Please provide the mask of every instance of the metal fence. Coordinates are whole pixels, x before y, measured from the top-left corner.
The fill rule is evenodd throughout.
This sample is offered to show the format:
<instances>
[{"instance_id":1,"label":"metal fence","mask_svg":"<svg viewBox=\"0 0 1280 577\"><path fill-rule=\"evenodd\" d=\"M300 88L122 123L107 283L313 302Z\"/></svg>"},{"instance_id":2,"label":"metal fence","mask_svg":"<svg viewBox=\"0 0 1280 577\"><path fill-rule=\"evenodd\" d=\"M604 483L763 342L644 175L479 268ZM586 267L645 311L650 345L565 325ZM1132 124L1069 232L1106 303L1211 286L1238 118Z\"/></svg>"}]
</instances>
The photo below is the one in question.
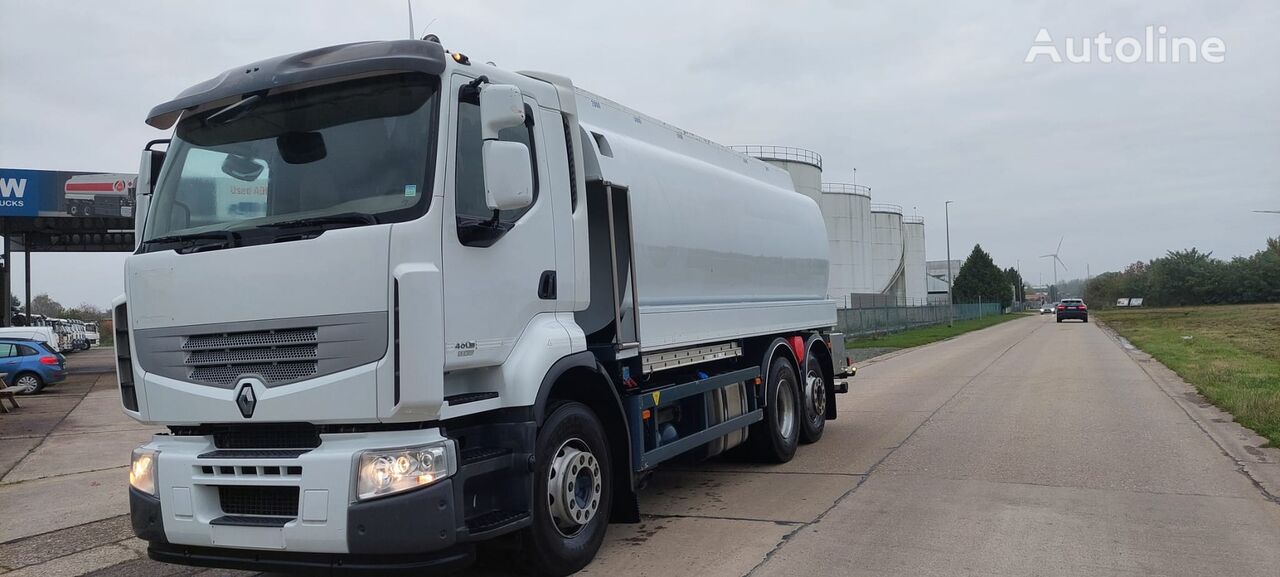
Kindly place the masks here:
<instances>
[{"instance_id":1,"label":"metal fence","mask_svg":"<svg viewBox=\"0 0 1280 577\"><path fill-rule=\"evenodd\" d=\"M994 303L942 305L914 306L882 306L855 308L843 308L838 310L837 325L839 330L849 337L865 336L898 331L912 328L946 323L952 318L948 309L954 310L954 320L965 320L1002 314L1003 310L999 301Z\"/></svg>"}]
</instances>

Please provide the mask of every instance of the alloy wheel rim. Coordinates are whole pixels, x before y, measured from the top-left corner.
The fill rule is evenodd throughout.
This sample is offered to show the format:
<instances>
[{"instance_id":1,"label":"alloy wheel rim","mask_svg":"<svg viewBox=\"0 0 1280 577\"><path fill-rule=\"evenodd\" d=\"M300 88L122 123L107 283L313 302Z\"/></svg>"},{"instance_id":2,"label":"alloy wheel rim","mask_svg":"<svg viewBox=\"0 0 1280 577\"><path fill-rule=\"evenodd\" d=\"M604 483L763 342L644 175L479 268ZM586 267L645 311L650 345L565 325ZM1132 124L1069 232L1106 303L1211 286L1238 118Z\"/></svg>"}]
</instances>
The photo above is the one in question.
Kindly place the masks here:
<instances>
[{"instance_id":1,"label":"alloy wheel rim","mask_svg":"<svg viewBox=\"0 0 1280 577\"><path fill-rule=\"evenodd\" d=\"M599 509L603 486L599 462L580 438L572 438L559 445L548 472L547 491L548 508L557 532L563 537L573 537L592 521Z\"/></svg>"},{"instance_id":2,"label":"alloy wheel rim","mask_svg":"<svg viewBox=\"0 0 1280 577\"><path fill-rule=\"evenodd\" d=\"M811 368L806 375L806 396L813 410L812 420L816 423L825 418L826 396L822 378L820 372L816 369Z\"/></svg>"},{"instance_id":3,"label":"alloy wheel rim","mask_svg":"<svg viewBox=\"0 0 1280 577\"><path fill-rule=\"evenodd\" d=\"M27 375L18 379L18 386L26 393L34 393L38 385L38 381L33 377Z\"/></svg>"}]
</instances>

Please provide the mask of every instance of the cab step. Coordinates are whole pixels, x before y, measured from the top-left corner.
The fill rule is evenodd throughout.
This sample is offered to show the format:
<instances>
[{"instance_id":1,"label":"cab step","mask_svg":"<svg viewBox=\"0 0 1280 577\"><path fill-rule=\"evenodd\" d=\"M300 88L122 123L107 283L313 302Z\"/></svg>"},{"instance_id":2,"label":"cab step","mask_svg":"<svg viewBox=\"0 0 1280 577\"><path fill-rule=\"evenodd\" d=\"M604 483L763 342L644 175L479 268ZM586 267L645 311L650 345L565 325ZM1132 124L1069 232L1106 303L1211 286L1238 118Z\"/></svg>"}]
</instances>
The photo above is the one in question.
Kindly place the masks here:
<instances>
[{"instance_id":1,"label":"cab step","mask_svg":"<svg viewBox=\"0 0 1280 577\"><path fill-rule=\"evenodd\" d=\"M469 534L473 537L501 529L508 529L515 525L523 526L532 517L528 511L497 510L481 514L467 519L466 524Z\"/></svg>"},{"instance_id":2,"label":"cab step","mask_svg":"<svg viewBox=\"0 0 1280 577\"><path fill-rule=\"evenodd\" d=\"M487 391L483 392L464 393L446 396L444 400L448 405L453 406L491 399L499 397L499 393L495 391Z\"/></svg>"},{"instance_id":3,"label":"cab step","mask_svg":"<svg viewBox=\"0 0 1280 577\"><path fill-rule=\"evenodd\" d=\"M476 447L462 450L459 454L460 472L470 477L512 469L514 452L510 448L487 447Z\"/></svg>"},{"instance_id":4,"label":"cab step","mask_svg":"<svg viewBox=\"0 0 1280 577\"><path fill-rule=\"evenodd\" d=\"M508 448L492 447L476 447L462 450L459 455L460 459L460 464L464 466L499 457L510 454L514 451Z\"/></svg>"}]
</instances>

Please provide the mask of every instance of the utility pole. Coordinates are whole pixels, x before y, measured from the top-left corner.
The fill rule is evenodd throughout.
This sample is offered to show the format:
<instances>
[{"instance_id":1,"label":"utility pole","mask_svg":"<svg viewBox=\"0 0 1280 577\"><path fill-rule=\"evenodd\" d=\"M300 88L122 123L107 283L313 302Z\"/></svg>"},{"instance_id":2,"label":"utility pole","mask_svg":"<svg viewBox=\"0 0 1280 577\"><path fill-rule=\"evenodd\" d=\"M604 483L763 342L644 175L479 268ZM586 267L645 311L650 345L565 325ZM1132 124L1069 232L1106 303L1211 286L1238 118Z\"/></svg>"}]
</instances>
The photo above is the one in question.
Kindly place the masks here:
<instances>
[{"instance_id":1,"label":"utility pole","mask_svg":"<svg viewBox=\"0 0 1280 577\"><path fill-rule=\"evenodd\" d=\"M412 39L416 39L416 31L414 25L413 16L413 12L411 0L406 0L408 15L409 34L408 38L412 40Z\"/></svg>"},{"instance_id":2,"label":"utility pole","mask_svg":"<svg viewBox=\"0 0 1280 577\"><path fill-rule=\"evenodd\" d=\"M944 207L946 234L947 285L948 305L948 326L952 326L954 318L954 299L952 291L953 278L952 275L952 264L950 248L949 223L949 206L953 201L949 200L945 202Z\"/></svg>"}]
</instances>

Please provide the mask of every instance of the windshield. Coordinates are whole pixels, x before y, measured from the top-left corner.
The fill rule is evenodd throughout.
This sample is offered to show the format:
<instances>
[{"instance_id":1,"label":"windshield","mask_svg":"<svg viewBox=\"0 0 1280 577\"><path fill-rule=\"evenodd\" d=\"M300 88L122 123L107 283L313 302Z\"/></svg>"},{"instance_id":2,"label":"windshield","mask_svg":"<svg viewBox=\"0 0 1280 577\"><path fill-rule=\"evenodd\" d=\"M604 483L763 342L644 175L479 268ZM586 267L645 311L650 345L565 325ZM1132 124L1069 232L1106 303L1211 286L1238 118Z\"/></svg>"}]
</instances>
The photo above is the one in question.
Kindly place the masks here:
<instances>
[{"instance_id":1,"label":"windshield","mask_svg":"<svg viewBox=\"0 0 1280 577\"><path fill-rule=\"evenodd\" d=\"M244 99L184 118L178 125L152 201L141 251L174 248L174 242L189 242L192 237L251 244L270 242L282 234L298 235L298 227L320 229L409 220L424 213L428 207L438 79L422 74L399 74L354 80L268 95L247 95Z\"/></svg>"}]
</instances>

